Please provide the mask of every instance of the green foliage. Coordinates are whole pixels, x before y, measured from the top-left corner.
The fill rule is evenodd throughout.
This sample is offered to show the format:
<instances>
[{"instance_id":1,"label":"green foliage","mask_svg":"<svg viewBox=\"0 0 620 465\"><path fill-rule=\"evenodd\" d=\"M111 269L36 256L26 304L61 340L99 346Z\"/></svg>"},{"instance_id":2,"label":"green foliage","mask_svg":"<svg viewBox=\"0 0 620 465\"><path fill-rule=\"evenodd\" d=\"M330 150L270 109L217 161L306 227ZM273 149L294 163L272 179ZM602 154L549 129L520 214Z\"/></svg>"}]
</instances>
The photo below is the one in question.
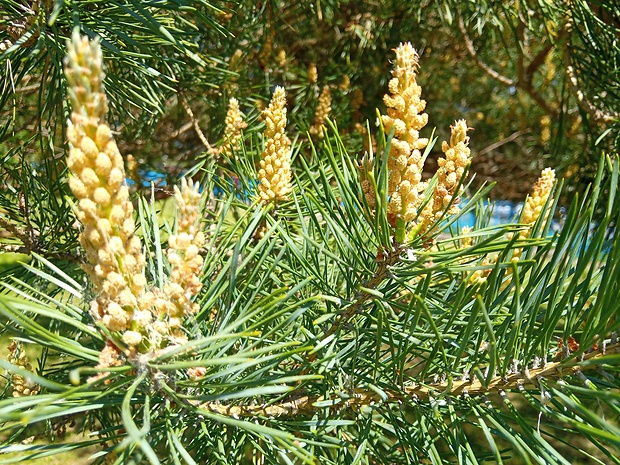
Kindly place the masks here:
<instances>
[{"instance_id":1,"label":"green foliage","mask_svg":"<svg viewBox=\"0 0 620 465\"><path fill-rule=\"evenodd\" d=\"M201 2L42 2L36 21L16 40L7 27L23 19L23 5L5 0L0 39L13 40L0 57L4 92L0 104L1 163L0 214L3 251L29 252L29 263L0 270L0 323L4 334L40 351L33 373L5 359L0 364L7 373L0 404L1 463L27 460L87 447L96 447L95 463L522 463L620 463L620 386L618 334L620 309L619 164L612 147L617 129L615 120L597 120L588 103L608 116L617 111L615 44L605 38L618 32L612 3L572 2L574 9L558 2L504 3L471 2L462 9L445 1L407 7L400 2L365 5L358 2L269 2L223 7ZM207 198L202 226L207 237L198 314L183 321L188 343L128 359L97 381L99 353L112 335L88 313L93 291L81 269L74 203L67 188L64 163L65 85L61 72L66 39L75 24L85 33L102 35L113 121L119 123L121 149L156 154L145 166L182 153ZM557 187L527 239L518 238L523 224L491 225L490 185L468 185L468 199L457 216L445 217L429 232L398 246L386 216L387 164L391 135L378 130L373 181L377 203L373 212L363 195L357 166L364 136L354 134L355 123L374 119L388 78L390 48L415 37L424 53L420 80L432 123L442 141L447 124L464 115L475 129L471 143L474 154L504 135L520 131L530 139L512 153L572 164L586 151L594 179L589 188ZM265 206L256 200L256 164L263 145L257 111L250 109L244 146L219 160L190 138L181 150L161 153L158 137L165 128L169 150L189 116L176 105L178 94L194 109L191 119L211 141L220 139L227 97L237 96L246 106L265 99L274 84L284 84L291 94L294 188L289 202ZM170 266L164 253L174 220L154 190L138 198L137 227L146 252L148 282L161 286ZM345 74L353 84L334 92L333 117L321 141L300 132L309 127L321 85L339 86ZM562 138L578 103L565 73L545 81L547 67L561 67L564 46L585 100L579 103L584 130L576 139ZM475 58L497 65L514 89L489 76L483 68L453 66L468 57L464 44L449 35L466 33L475 46ZM533 130L548 111L537 99L555 107L552 136L546 143ZM12 397L15 374L42 387L37 396ZM477 220L473 231L461 234L458 223L473 211ZM362 89L367 105L354 112L350 103L356 88ZM80 436L66 442L59 432L74 420ZM242 51L242 66L223 72L237 48ZM156 142L144 147L127 141L151 134ZM318 65L319 85L307 81L311 63ZM33 434L51 439L44 445L27 443ZM532 65L531 81L523 81L523 63ZM39 95L18 91L34 81ZM275 65L281 47L287 54L284 66ZM560 208L559 200L568 188L571 200ZM524 250L520 261L510 260L516 248ZM572 29L560 32L569 12ZM548 32L542 43L533 43L542 30ZM593 148L596 138L609 155ZM601 85L608 99L596 100ZM487 280L472 279L482 270ZM595 67L583 63L600 58Z\"/></svg>"},{"instance_id":2,"label":"green foliage","mask_svg":"<svg viewBox=\"0 0 620 465\"><path fill-rule=\"evenodd\" d=\"M279 208L276 216L231 194L212 200L205 226L213 247L205 254L204 290L199 299L201 312L185 324L191 337L187 344L109 370L109 383L84 383L93 373L104 335L92 326L78 269L68 272L37 255L25 278L6 280L0 302L5 330L26 343L37 343L43 350L36 376L3 361L2 367L31 378L45 390L35 397L9 398L0 402L0 415L8 442L5 452L21 450L23 458L98 443L116 447L117 464L142 458L151 462L242 463L261 457L270 462L293 462L353 463L357 460L391 463L470 463L520 456L537 463L570 463L550 445L555 436L590 455L582 441L587 439L598 448L600 460L617 460L618 370L615 337L618 327L619 240L609 227L618 222L617 161L602 161L597 185L583 200L575 198L560 233L548 236L549 222L540 222L526 244L526 257L516 266L507 261L516 243L504 235L519 225L495 226L478 223L472 248L454 248L459 240L445 223L434 233L438 249L430 250L418 238L386 270L376 258L388 242L360 202L359 180L341 140L333 132L298 176L293 200ZM38 446L14 445L30 424L63 422L67 415L84 415L84 428L98 434L79 443ZM140 214L147 249L157 250L157 213L144 201ZM484 285L471 284L467 276L482 266L479 258L495 250L501 256ZM607 213L595 231L591 231L592 215L598 203ZM582 345L577 349L558 349L558 338L568 341L571 336ZM255 172L234 166L245 185L253 182ZM204 367L203 376L195 380L186 373L190 367ZM213 187L212 168L204 167L206 191ZM160 254L155 255L148 272L155 281ZM255 233L264 223L267 232L259 240ZM481 207L472 200L464 210ZM465 374L471 380L457 390ZM565 437L581 433L579 442ZM547 372L534 376L546 364ZM587 355L596 343L599 350Z\"/></svg>"},{"instance_id":3,"label":"green foliage","mask_svg":"<svg viewBox=\"0 0 620 465\"><path fill-rule=\"evenodd\" d=\"M212 144L221 139L228 97L238 97L245 112L254 117L256 102L265 102L274 83L286 86L291 103L291 118L302 131L310 125L322 85L333 86L333 111L347 145L361 151L361 140L354 127L375 118L375 109L382 106L390 63L385 59L400 42L411 40L422 56L421 84L434 109L431 122L442 138L457 115L475 123L478 155L474 163L478 186L484 181L498 181L497 198L522 199L544 165L553 165L571 180L567 189L582 192L595 175L599 151L614 152L618 144L618 40L620 12L613 1L452 2L448 0L417 2L290 2L285 0L243 3L190 1L186 2L61 2L43 1L37 13L23 2L3 0L4 11L0 16L0 42L6 50L0 53L1 113L0 142L7 151L29 139L52 133L54 144L35 142L34 152L49 159L57 155L63 143L65 87L60 73L65 41L74 25L82 23L85 34L102 36L108 74L106 83L112 102L112 124L123 133L121 152L134 155L142 169L166 173L170 184L205 147L192 128L196 122ZM180 104L180 95L191 104L195 121L189 118ZM308 82L308 69L314 63L318 70L318 83ZM495 180L495 167L514 174Z\"/></svg>"}]
</instances>

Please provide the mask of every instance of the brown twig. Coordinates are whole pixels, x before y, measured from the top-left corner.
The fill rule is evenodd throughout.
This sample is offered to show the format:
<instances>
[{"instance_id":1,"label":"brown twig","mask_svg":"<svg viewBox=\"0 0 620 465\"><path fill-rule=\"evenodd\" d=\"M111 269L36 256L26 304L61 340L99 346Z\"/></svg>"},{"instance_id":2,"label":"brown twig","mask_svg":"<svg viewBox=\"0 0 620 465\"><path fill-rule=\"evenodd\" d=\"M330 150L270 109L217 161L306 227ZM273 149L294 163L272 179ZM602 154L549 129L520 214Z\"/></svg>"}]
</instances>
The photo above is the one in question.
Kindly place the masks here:
<instances>
[{"instance_id":1,"label":"brown twig","mask_svg":"<svg viewBox=\"0 0 620 465\"><path fill-rule=\"evenodd\" d=\"M534 73L541 67L549 53L553 48L556 45L549 40L542 49L538 53L531 62L525 71L524 77L527 81L531 83L533 78Z\"/></svg>"},{"instance_id":2,"label":"brown twig","mask_svg":"<svg viewBox=\"0 0 620 465\"><path fill-rule=\"evenodd\" d=\"M40 236L40 232L30 227L26 230L18 227L4 218L0 217L0 228L3 228L10 233L23 244L14 244L0 243L0 250L7 252L31 255L33 252L49 259L64 260L79 263L81 260L79 255L61 252L53 252L46 249L36 238Z\"/></svg>"},{"instance_id":3,"label":"brown twig","mask_svg":"<svg viewBox=\"0 0 620 465\"><path fill-rule=\"evenodd\" d=\"M591 102L589 100L580 88L579 85L575 70L570 64L570 54L569 49L570 41L566 40L564 44L562 56L568 79L569 88L576 99L578 104L585 112L591 116L594 121L598 123L611 124L620 120L620 113L614 112L607 112L597 107ZM572 22L569 20L564 29L568 36L572 29Z\"/></svg>"},{"instance_id":4,"label":"brown twig","mask_svg":"<svg viewBox=\"0 0 620 465\"><path fill-rule=\"evenodd\" d=\"M515 132L509 136L494 143L480 150L477 155L482 156L494 150L507 143L511 142L515 140L522 135L529 133L532 130L528 129L523 129L525 130L520 130Z\"/></svg>"},{"instance_id":5,"label":"brown twig","mask_svg":"<svg viewBox=\"0 0 620 465\"><path fill-rule=\"evenodd\" d=\"M47 259L56 260L62 260L75 263L82 263L81 258L76 254L60 252L51 252L44 248L37 246L32 248L18 245L19 244L10 244L0 243L0 248L3 252L30 255L34 252Z\"/></svg>"},{"instance_id":6,"label":"brown twig","mask_svg":"<svg viewBox=\"0 0 620 465\"><path fill-rule=\"evenodd\" d=\"M190 121L182 126L178 129L173 132L171 136L173 138L175 138L184 133L188 130L194 126L194 125L193 121Z\"/></svg>"},{"instance_id":7,"label":"brown twig","mask_svg":"<svg viewBox=\"0 0 620 465\"><path fill-rule=\"evenodd\" d=\"M461 32L462 33L467 51L481 69L494 79L508 86L516 86L517 82L501 74L493 69L487 64L480 59L475 49L472 41L467 31L462 17L459 17L458 21L458 25Z\"/></svg>"},{"instance_id":8,"label":"brown twig","mask_svg":"<svg viewBox=\"0 0 620 465\"><path fill-rule=\"evenodd\" d=\"M593 120L599 123L611 124L620 120L620 113L613 113L604 111L592 104L578 86L578 82L573 67L569 65L570 66L566 66L566 70L568 77L569 86L579 105L583 110L591 116Z\"/></svg>"},{"instance_id":9,"label":"brown twig","mask_svg":"<svg viewBox=\"0 0 620 465\"><path fill-rule=\"evenodd\" d=\"M33 84L31 85L18 88L15 91L15 93L26 93L34 91L40 89L41 85L40 83L36 83L38 84Z\"/></svg>"},{"instance_id":10,"label":"brown twig","mask_svg":"<svg viewBox=\"0 0 620 465\"><path fill-rule=\"evenodd\" d=\"M519 50L519 56L517 66L518 79L514 80L507 77L494 70L487 64L480 59L475 49L473 42L469 36L463 19L459 16L458 25L463 36L466 49L470 55L481 69L493 78L508 86L513 86L526 92L540 107L546 114L554 115L558 115L558 109L554 108L539 94L535 90L532 84L532 77L526 70L534 70L538 65L532 66L533 62L526 68L523 61L524 57L523 51ZM540 59L540 56L533 60Z\"/></svg>"},{"instance_id":11,"label":"brown twig","mask_svg":"<svg viewBox=\"0 0 620 465\"><path fill-rule=\"evenodd\" d=\"M214 149L213 148L202 131L197 120L196 119L190 106L184 96L180 91L178 94L181 103L184 109L189 117L192 124L198 136L208 152L212 153Z\"/></svg>"},{"instance_id":12,"label":"brown twig","mask_svg":"<svg viewBox=\"0 0 620 465\"><path fill-rule=\"evenodd\" d=\"M270 405L226 405L216 402L207 402L197 405L198 409L236 418L243 417L264 417L273 418L288 417L312 413L325 408L358 408L383 403L427 401L437 397L479 396L524 388L539 389L540 380L558 380L566 376L571 376L587 370L596 369L600 364L595 363L583 364L587 362L600 359L608 354L620 353L620 343L616 343L603 349L598 349L587 354L578 360L574 359L550 363L542 367L511 374L505 377L494 376L488 384L483 384L479 379L454 381L428 385L418 384L407 386L402 391L386 390L383 397L374 390L358 388L344 396L334 396L327 398L323 396L299 396L290 400ZM316 405L318 401L322 405Z\"/></svg>"},{"instance_id":13,"label":"brown twig","mask_svg":"<svg viewBox=\"0 0 620 465\"><path fill-rule=\"evenodd\" d=\"M337 316L336 320L323 336L324 337L330 336L338 331L338 329L345 325L357 314L362 310L362 305L376 296L364 290L359 290L353 303ZM368 289L376 290L383 281L387 278L390 273L390 267L394 265L399 261L401 249L397 246L394 250L393 248L384 259L380 261L376 273L361 286Z\"/></svg>"}]
</instances>

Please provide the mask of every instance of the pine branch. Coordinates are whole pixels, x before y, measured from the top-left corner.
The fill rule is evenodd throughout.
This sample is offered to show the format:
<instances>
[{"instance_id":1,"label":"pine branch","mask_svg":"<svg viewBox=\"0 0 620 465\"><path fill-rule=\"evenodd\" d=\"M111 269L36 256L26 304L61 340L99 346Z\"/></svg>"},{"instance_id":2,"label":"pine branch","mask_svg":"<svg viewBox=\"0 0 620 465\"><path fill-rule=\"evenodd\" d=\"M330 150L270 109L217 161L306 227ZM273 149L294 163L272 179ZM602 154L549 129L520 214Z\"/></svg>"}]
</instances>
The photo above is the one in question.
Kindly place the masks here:
<instances>
[{"instance_id":1,"label":"pine branch","mask_svg":"<svg viewBox=\"0 0 620 465\"><path fill-rule=\"evenodd\" d=\"M369 300L377 296L373 293L364 289L368 289L372 291L377 290L381 284L390 274L390 268L396 264L400 258L401 248L397 245L383 260L379 262L379 266L376 273L367 281L364 284L358 292L353 303L340 314L332 325L327 331L323 337L331 336L344 326L356 315L363 309L363 305Z\"/></svg>"},{"instance_id":2,"label":"pine branch","mask_svg":"<svg viewBox=\"0 0 620 465\"><path fill-rule=\"evenodd\" d=\"M498 148L517 139L522 135L530 133L532 129L526 129L520 130L515 132L509 136L502 139L478 151L478 156L481 156L493 151Z\"/></svg>"},{"instance_id":3,"label":"pine branch","mask_svg":"<svg viewBox=\"0 0 620 465\"><path fill-rule=\"evenodd\" d=\"M574 68L570 63L570 40L566 40L564 43L562 57L568 78L569 88L576 99L578 104L586 113L590 115L595 122L605 124L612 124L620 120L620 113L614 112L607 112L595 106L587 97L581 89ZM569 20L564 29L569 36L573 27L572 20Z\"/></svg>"},{"instance_id":4,"label":"pine branch","mask_svg":"<svg viewBox=\"0 0 620 465\"><path fill-rule=\"evenodd\" d=\"M523 62L523 52L519 48L518 71L518 79L514 80L507 77L494 70L486 63L479 58L472 41L467 31L462 17L459 17L458 26L463 36L466 48L469 54L480 68L490 76L507 86L513 86L526 92L540 107L544 112L550 115L558 115L558 109L551 106L534 88L532 84L532 75L527 73L536 68L535 61L526 68Z\"/></svg>"},{"instance_id":5,"label":"pine branch","mask_svg":"<svg viewBox=\"0 0 620 465\"><path fill-rule=\"evenodd\" d=\"M216 402L207 402L199 404L199 408L211 412L236 418L245 417L259 417L278 418L302 415L311 415L318 411L326 408L324 404L330 404L330 408L347 408L358 409L382 403L412 402L427 401L438 397L479 396L524 388L539 389L539 381L543 379L557 381L567 376L577 375L581 372L598 368L601 364L595 363L608 354L620 354L620 342L587 353L578 360L553 362L541 367L514 373L505 377L497 376L491 379L487 385L477 379L453 381L427 385L419 384L405 387L402 391L386 390L387 399L372 389L357 388L350 393L348 397L300 396L287 401L268 405L226 405Z\"/></svg>"},{"instance_id":6,"label":"pine branch","mask_svg":"<svg viewBox=\"0 0 620 465\"><path fill-rule=\"evenodd\" d=\"M185 111L190 119L190 121L194 128L198 136L208 152L212 154L214 150L213 148L202 131L199 125L189 104L183 94L179 91L179 99Z\"/></svg>"},{"instance_id":7,"label":"pine branch","mask_svg":"<svg viewBox=\"0 0 620 465\"><path fill-rule=\"evenodd\" d=\"M44 244L38 238L41 236L39 231L33 228L29 223L27 229L20 228L4 218L0 217L0 226L9 232L23 244L14 244L0 243L0 251L12 253L26 254L28 255L35 253L50 259L64 260L77 263L81 263L81 258L76 254L61 252L54 252L47 249Z\"/></svg>"},{"instance_id":8,"label":"pine branch","mask_svg":"<svg viewBox=\"0 0 620 465\"><path fill-rule=\"evenodd\" d=\"M489 66L488 64L481 60L476 51L472 40L467 31L462 17L459 17L458 22L459 29L463 36L466 48L471 57L472 57L478 66L492 78L508 86L516 86L517 82L503 75Z\"/></svg>"},{"instance_id":9,"label":"pine branch","mask_svg":"<svg viewBox=\"0 0 620 465\"><path fill-rule=\"evenodd\" d=\"M531 83L534 74L540 67L544 62L550 51L554 48L555 44L548 40L545 45L534 58L530 63L524 73L526 80Z\"/></svg>"}]
</instances>

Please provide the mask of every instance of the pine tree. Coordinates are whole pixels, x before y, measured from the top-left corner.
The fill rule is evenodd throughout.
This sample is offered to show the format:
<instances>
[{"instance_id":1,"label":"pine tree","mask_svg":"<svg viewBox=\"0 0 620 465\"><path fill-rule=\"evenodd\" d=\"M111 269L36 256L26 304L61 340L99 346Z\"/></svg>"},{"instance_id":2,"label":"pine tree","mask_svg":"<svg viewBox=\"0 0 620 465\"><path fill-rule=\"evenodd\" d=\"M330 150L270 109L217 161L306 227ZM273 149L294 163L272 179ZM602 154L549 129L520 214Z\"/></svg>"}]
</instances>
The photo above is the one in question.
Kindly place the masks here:
<instances>
[{"instance_id":1,"label":"pine tree","mask_svg":"<svg viewBox=\"0 0 620 465\"><path fill-rule=\"evenodd\" d=\"M97 463L578 463L620 463L618 345L620 274L618 159L606 137L615 137L615 83L604 84L610 101L596 100L599 83L587 80L581 60L601 59L592 72L614 67L605 33L616 29L613 5L575 2L571 10L552 5L495 7L480 1L473 12L438 2L418 13L462 31L467 49L475 42L468 28L478 19L478 32L497 26L504 15L515 22L520 44L543 23L550 29L549 49L583 40L584 48L569 53L573 65L560 89L576 86L572 99L602 135L592 184L561 207L566 187L551 168L541 170L519 217L509 224L491 225L490 185L474 186L472 162L479 151L476 122L455 113L446 128L423 83L426 61L408 41L392 43L401 19L372 28L390 13L416 13L396 3L361 12L357 4L268 2L220 9L205 2L84 4L36 3L17 21L26 6L8 1L1 59L10 69L3 83L35 81L43 98L25 100L23 113L5 111L17 98L19 86L2 94L3 167L8 184L0 190L0 226L6 231L2 251L27 253L23 264L2 271L0 301L2 333L11 338L0 414L7 463L93 446ZM131 193L127 180L131 175L123 137L181 118L196 136L201 156L185 158L186 177L175 182L170 200L163 201L155 190ZM332 52L357 59L358 72L343 73L323 58ZM518 76L516 88L544 111L538 87ZM38 106L38 134L16 132L31 110ZM333 41L333 26L356 17L345 29L360 41ZM598 17L602 31L591 37L583 33ZM79 436L67 442L60 433L71 424ZM360 66L381 54L377 71ZM470 214L476 218L473 227L460 228ZM43 445L27 442L33 435L47 439ZM358 87L372 111L360 106ZM211 104L193 97L204 90ZM482 61L480 48L467 51ZM565 24L551 21L571 13ZM583 52L598 43L597 54ZM382 97L371 100L374 85ZM39 144L36 159L27 152ZM282 18L272 14L284 5Z\"/></svg>"}]
</instances>

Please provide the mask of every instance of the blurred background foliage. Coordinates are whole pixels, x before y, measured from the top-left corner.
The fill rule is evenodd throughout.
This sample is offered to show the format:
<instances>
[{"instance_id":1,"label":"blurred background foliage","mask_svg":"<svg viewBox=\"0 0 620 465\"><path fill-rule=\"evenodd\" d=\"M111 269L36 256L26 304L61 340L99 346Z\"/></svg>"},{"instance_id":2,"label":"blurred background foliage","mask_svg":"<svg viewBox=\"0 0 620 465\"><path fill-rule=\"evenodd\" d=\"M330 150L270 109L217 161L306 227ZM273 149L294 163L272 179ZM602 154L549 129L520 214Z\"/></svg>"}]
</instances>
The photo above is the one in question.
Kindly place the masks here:
<instances>
[{"instance_id":1,"label":"blurred background foliage","mask_svg":"<svg viewBox=\"0 0 620 465\"><path fill-rule=\"evenodd\" d=\"M0 146L4 154L18 146L51 178L60 163L47 164L64 152L63 128L66 116L64 80L60 79L64 42L77 22L87 34L101 36L107 68L106 86L112 102L111 123L121 133L122 153L135 157L138 178L176 179L206 148L194 128L198 126L212 145L221 138L228 98L235 96L253 122L275 83L287 87L291 125L302 131L310 126L322 86L330 86L333 97L331 117L349 136L345 142L362 154L364 141L358 127L368 119L373 129L389 74L391 50L401 41L411 41L421 54L421 82L424 97L433 109L428 134L435 127L442 138L455 118L466 118L475 131L471 137L477 183L490 179L500 183L493 196L510 200L522 199L543 166L554 166L567 180L568 191L581 190L593 177L600 151L613 152L617 148L620 95L619 47L620 25L618 4L612 1L462 1L428 0L419 2L293 1L226 2L50 1L2 0L0 14L0 87ZM184 99L194 117L181 104Z\"/></svg>"}]
</instances>

